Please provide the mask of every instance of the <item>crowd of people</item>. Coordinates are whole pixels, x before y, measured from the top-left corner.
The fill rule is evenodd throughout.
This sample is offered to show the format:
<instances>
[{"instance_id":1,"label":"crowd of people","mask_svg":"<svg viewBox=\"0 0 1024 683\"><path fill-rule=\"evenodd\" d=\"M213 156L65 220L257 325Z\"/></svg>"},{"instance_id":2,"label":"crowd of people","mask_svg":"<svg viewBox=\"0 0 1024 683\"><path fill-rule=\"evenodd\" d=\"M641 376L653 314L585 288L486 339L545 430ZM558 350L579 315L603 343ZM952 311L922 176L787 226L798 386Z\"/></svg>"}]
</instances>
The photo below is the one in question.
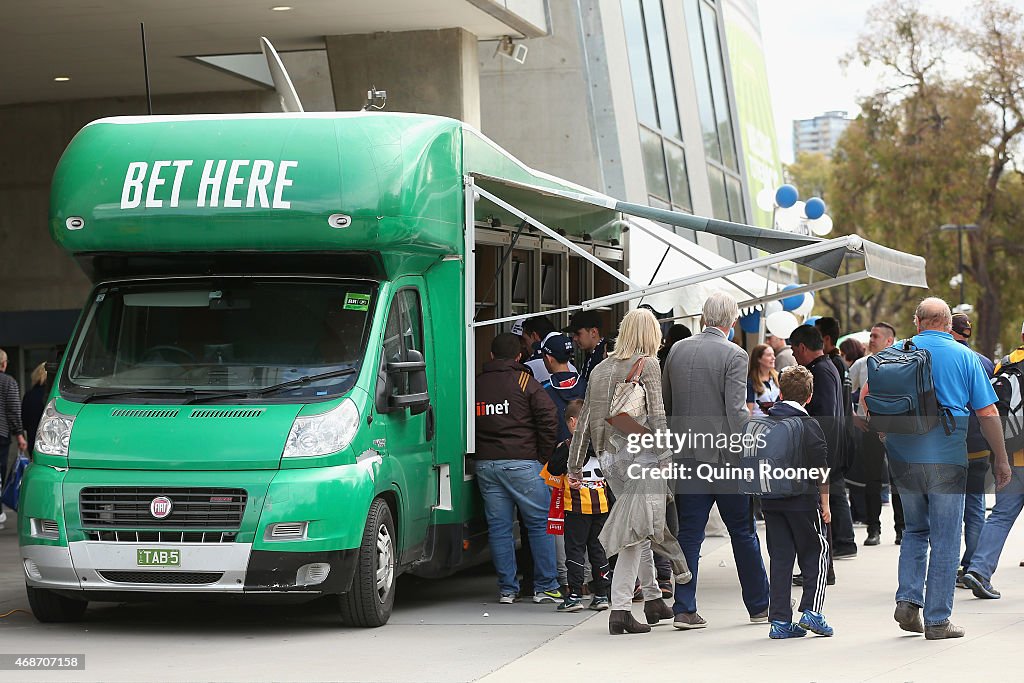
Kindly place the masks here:
<instances>
[{"instance_id":1,"label":"crowd of people","mask_svg":"<svg viewBox=\"0 0 1024 683\"><path fill-rule=\"evenodd\" d=\"M915 313L916 335L898 342L895 327L883 320L872 325L867 346L841 335L839 322L829 316L799 327L786 339L770 335L748 353L730 334L740 315L735 298L718 291L704 302L698 334L681 325L663 326L650 310L640 307L622 318L614 344L604 336L597 313L579 312L562 332L545 316L536 316L494 339L490 358L476 382L477 402L506 405L504 412L477 411L476 472L486 511L501 603L515 603L521 594L565 612L610 609L609 633L643 633L664 619L680 630L706 628L697 603L701 548L711 512L716 507L729 534L744 606L752 623L770 623L769 637L779 639L835 633L823 615L826 587L836 582L833 561L858 557L857 523L866 527L865 547L882 543L881 510L887 503L893 507L895 542L900 548L894 618L901 629L935 639L962 637L965 631L950 621L955 587L968 588L979 598L1000 598L991 580L1011 526L1024 508L1024 442L1024 423L1003 433L1009 402L1019 411L1024 345L995 364L970 348L971 320L935 297L923 300ZM919 408L925 427L903 430L886 405L904 399L887 395L885 357L894 353L927 358L928 381L935 384L921 401L938 409ZM751 490L740 483L685 476L694 471L727 471L748 455L771 457L813 473L790 488ZM640 447L643 434L767 435L758 449L727 447L728 440L680 440L676 449ZM766 571L757 530L763 520L769 561ZM992 514L985 520L985 492L998 489ZM644 624L631 614L634 601L643 601ZM514 526L518 517L523 548L517 559ZM793 585L803 587L798 605L789 598ZM579 371L571 362L582 351ZM682 476L651 476L658 471Z\"/></svg>"},{"instance_id":2,"label":"crowd of people","mask_svg":"<svg viewBox=\"0 0 1024 683\"><path fill-rule=\"evenodd\" d=\"M18 382L6 372L9 362L7 353L0 348L0 491L6 485L8 474L8 456L12 444L16 444L19 452L29 452L35 440L36 429L42 417L47 395L46 381L48 376L44 364L40 364L34 368L30 376L31 386L22 398ZM0 529L4 529L7 521L6 513L0 505Z\"/></svg>"}]
</instances>

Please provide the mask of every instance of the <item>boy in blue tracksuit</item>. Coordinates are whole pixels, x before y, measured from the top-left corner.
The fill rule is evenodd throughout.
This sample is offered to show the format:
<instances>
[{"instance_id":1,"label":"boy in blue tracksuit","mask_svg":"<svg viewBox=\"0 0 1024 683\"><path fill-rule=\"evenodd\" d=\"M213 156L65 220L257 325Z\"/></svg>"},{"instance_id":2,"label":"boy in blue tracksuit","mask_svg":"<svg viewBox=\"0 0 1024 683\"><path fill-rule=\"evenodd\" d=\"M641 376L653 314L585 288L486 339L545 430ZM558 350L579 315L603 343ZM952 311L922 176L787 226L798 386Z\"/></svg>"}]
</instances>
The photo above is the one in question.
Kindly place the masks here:
<instances>
[{"instance_id":1,"label":"boy in blue tracksuit","mask_svg":"<svg viewBox=\"0 0 1024 683\"><path fill-rule=\"evenodd\" d=\"M767 543L770 562L770 637L776 640L804 636L808 630L823 636L834 635L821 613L825 590L829 548L824 525L830 522L827 451L824 434L816 420L808 416L805 406L811 399L813 388L813 375L803 366L786 368L779 378L780 398L768 412L769 417L775 419L796 417L802 419L801 453L793 454L794 466L818 469L826 473L822 482L807 481L806 492L782 498L762 498L761 503L765 519ZM791 579L794 563L798 558L804 581L799 609L803 614L798 624L792 622Z\"/></svg>"},{"instance_id":2,"label":"boy in blue tracksuit","mask_svg":"<svg viewBox=\"0 0 1024 683\"><path fill-rule=\"evenodd\" d=\"M574 351L574 342L566 335L549 335L539 350L543 355L545 366L551 375L542 385L554 403L558 413L558 443L572 437L565 419L565 408L571 400L583 400L585 396L585 382L577 373L570 369L569 361Z\"/></svg>"}]
</instances>

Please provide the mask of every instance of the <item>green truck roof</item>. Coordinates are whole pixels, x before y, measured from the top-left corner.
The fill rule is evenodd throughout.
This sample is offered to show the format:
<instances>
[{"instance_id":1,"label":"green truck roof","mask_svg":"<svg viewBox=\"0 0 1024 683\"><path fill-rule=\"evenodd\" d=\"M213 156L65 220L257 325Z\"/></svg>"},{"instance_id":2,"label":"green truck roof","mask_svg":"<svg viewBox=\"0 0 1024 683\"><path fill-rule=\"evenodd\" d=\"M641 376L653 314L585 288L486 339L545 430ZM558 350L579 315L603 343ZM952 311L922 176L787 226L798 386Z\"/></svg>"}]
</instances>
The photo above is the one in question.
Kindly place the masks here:
<instances>
[{"instance_id":1,"label":"green truck roof","mask_svg":"<svg viewBox=\"0 0 1024 683\"><path fill-rule=\"evenodd\" d=\"M581 189L530 169L470 127L452 119L427 115L371 112L110 117L90 123L70 142L55 171L49 224L54 241L73 254L114 252L263 251L374 251L396 255L459 254L463 249L463 175L468 172L559 191Z\"/></svg>"}]
</instances>

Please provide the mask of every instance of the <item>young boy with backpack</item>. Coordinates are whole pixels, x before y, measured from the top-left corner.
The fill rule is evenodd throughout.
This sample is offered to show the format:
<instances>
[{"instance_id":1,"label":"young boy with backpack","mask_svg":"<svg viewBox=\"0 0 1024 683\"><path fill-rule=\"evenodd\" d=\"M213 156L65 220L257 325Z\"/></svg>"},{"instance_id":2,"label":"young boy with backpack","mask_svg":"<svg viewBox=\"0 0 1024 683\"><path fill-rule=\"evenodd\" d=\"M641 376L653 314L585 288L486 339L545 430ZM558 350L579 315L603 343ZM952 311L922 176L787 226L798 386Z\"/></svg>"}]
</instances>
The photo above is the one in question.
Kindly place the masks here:
<instances>
[{"instance_id":1,"label":"young boy with backpack","mask_svg":"<svg viewBox=\"0 0 1024 683\"><path fill-rule=\"evenodd\" d=\"M583 466L581 484L571 485L566 475L570 443L583 407L583 400L571 400L565 407L565 421L570 437L557 446L547 465L548 474L561 478L564 513L564 540L569 591L557 608L559 612L577 612L584 608L581 597L585 574L585 559L589 559L593 577L590 586L593 596L588 609L599 611L609 609L610 569L604 548L598 538L608 517L612 501L610 492L596 458L591 455Z\"/></svg>"},{"instance_id":2,"label":"young boy with backpack","mask_svg":"<svg viewBox=\"0 0 1024 683\"><path fill-rule=\"evenodd\" d=\"M769 411L764 427L765 445L761 455L769 456L768 449L776 449L769 459L773 467L817 468L824 473L823 479L785 482L777 485L778 494L761 494L761 504L764 515L770 566L770 639L800 638L810 631L823 636L831 636L834 632L821 614L825 591L829 549L825 527L830 521L827 449L824 434L816 420L808 416L805 408L813 393L813 376L802 365L785 368L779 379L781 398ZM794 560L798 560L804 581L799 610L803 613L799 623L792 623L791 584ZM783 440L773 433L782 431Z\"/></svg>"}]
</instances>

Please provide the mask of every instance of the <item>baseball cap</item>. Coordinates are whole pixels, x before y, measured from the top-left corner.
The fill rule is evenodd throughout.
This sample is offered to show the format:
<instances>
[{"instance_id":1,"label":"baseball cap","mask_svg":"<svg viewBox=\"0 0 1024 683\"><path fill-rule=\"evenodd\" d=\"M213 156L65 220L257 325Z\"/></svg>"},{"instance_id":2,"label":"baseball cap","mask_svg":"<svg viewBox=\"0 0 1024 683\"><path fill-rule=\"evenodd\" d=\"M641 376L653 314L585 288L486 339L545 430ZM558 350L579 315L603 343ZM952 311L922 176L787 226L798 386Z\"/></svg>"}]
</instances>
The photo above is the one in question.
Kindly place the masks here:
<instances>
[{"instance_id":1,"label":"baseball cap","mask_svg":"<svg viewBox=\"0 0 1024 683\"><path fill-rule=\"evenodd\" d=\"M546 355L550 355L560 362L565 362L571 357L574 351L574 344L571 338L562 334L549 335L541 347L541 352Z\"/></svg>"},{"instance_id":2,"label":"baseball cap","mask_svg":"<svg viewBox=\"0 0 1024 683\"><path fill-rule=\"evenodd\" d=\"M952 316L952 330L964 337L970 337L972 332L972 324L967 314L963 313L957 313Z\"/></svg>"}]
</instances>

